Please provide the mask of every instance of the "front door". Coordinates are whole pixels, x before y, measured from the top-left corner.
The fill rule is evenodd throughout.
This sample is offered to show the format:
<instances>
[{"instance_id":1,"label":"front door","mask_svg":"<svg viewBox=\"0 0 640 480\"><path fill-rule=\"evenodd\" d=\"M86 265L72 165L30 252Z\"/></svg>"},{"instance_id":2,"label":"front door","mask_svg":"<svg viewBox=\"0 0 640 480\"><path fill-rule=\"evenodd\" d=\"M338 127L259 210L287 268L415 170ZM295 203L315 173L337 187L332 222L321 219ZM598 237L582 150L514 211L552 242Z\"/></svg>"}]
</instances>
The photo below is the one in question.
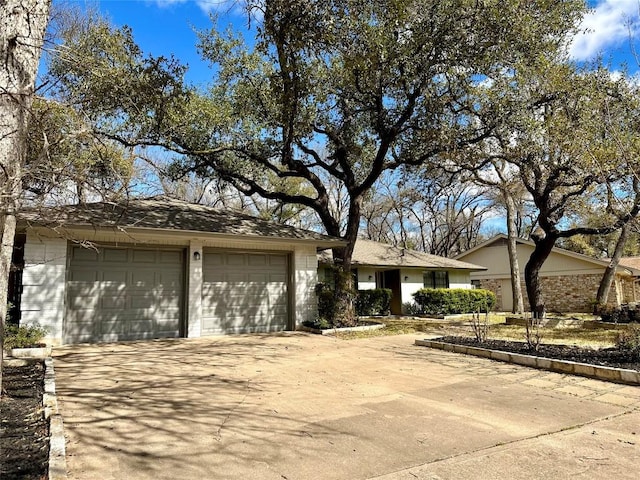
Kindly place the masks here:
<instances>
[{"instance_id":1,"label":"front door","mask_svg":"<svg viewBox=\"0 0 640 480\"><path fill-rule=\"evenodd\" d=\"M386 288L392 290L392 295L390 305L390 313L394 315L402 315L402 304L400 270L388 270L386 271L380 272L376 275L377 283L377 288Z\"/></svg>"}]
</instances>

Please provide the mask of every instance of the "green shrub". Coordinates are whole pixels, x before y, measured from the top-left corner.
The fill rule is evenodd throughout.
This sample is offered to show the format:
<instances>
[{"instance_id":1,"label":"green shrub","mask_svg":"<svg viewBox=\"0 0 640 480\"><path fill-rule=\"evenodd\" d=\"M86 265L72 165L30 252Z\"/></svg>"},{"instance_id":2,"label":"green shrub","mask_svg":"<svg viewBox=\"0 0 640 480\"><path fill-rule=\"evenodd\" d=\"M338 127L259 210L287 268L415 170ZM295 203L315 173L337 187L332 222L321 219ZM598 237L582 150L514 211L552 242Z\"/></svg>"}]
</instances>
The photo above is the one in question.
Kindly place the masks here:
<instances>
[{"instance_id":1,"label":"green shrub","mask_svg":"<svg viewBox=\"0 0 640 480\"><path fill-rule=\"evenodd\" d=\"M5 350L10 350L13 348L25 348L42 346L41 341L48 333L47 329L36 324L24 325L19 326L5 323L4 330L4 346Z\"/></svg>"},{"instance_id":2,"label":"green shrub","mask_svg":"<svg viewBox=\"0 0 640 480\"><path fill-rule=\"evenodd\" d=\"M495 294L489 290L479 289L440 289L424 288L414 293L413 296L420 309L426 314L435 315L443 315L478 312L488 312L495 306L496 300Z\"/></svg>"},{"instance_id":3,"label":"green shrub","mask_svg":"<svg viewBox=\"0 0 640 480\"><path fill-rule=\"evenodd\" d=\"M414 315L419 315L424 314L422 307L418 304L414 302L406 302L402 304L402 310L403 314L411 316Z\"/></svg>"},{"instance_id":4,"label":"green shrub","mask_svg":"<svg viewBox=\"0 0 640 480\"><path fill-rule=\"evenodd\" d=\"M616 340L616 345L618 349L631 353L634 357L640 358L640 324L633 323L628 326L628 328L618 333Z\"/></svg>"},{"instance_id":5,"label":"green shrub","mask_svg":"<svg viewBox=\"0 0 640 480\"><path fill-rule=\"evenodd\" d=\"M334 320L336 313L336 305L337 303L333 289L327 283L318 283L315 289L318 300L318 321L323 321L330 325L333 318Z\"/></svg>"},{"instance_id":6,"label":"green shrub","mask_svg":"<svg viewBox=\"0 0 640 480\"><path fill-rule=\"evenodd\" d=\"M355 307L357 316L388 315L390 311L390 303L392 295L392 291L389 289L372 289L368 290L358 290Z\"/></svg>"},{"instance_id":7,"label":"green shrub","mask_svg":"<svg viewBox=\"0 0 640 480\"><path fill-rule=\"evenodd\" d=\"M332 324L327 320L323 318L318 318L314 321L305 321L301 323L305 326L316 329L320 329L320 330L332 328Z\"/></svg>"}]
</instances>

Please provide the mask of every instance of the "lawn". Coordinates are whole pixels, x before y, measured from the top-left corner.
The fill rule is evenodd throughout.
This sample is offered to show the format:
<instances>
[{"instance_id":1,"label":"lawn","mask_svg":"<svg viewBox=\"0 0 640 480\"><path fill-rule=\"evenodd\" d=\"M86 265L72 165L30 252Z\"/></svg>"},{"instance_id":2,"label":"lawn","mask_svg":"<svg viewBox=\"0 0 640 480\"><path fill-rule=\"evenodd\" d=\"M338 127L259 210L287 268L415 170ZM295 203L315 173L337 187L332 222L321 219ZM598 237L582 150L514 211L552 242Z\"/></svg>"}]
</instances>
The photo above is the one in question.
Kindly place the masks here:
<instances>
[{"instance_id":1,"label":"lawn","mask_svg":"<svg viewBox=\"0 0 640 480\"><path fill-rule=\"evenodd\" d=\"M427 335L450 336L474 336L469 320L459 320L449 321L426 319L404 318L387 318L381 321L385 323L386 327L376 331L339 333L336 337L347 340L377 336L420 333ZM607 347L614 346L619 329L590 329L578 327L550 328L542 327L540 331L543 343L563 344L594 347ZM489 316L489 338L496 340L506 340L525 341L525 327L514 325L505 325L505 315L493 314Z\"/></svg>"}]
</instances>

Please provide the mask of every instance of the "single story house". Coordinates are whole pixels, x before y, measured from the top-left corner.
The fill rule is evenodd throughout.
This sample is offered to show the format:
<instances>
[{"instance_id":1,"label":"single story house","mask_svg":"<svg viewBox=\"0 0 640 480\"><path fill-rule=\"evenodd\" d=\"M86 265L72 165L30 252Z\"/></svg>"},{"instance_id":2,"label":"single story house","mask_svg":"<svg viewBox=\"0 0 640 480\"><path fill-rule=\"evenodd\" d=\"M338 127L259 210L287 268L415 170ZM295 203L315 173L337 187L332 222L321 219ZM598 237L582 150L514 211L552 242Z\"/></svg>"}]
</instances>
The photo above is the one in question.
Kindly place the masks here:
<instances>
[{"instance_id":1,"label":"single story house","mask_svg":"<svg viewBox=\"0 0 640 480\"><path fill-rule=\"evenodd\" d=\"M38 323L48 329L50 344L98 342L174 337L196 337L219 334L292 330L305 321L316 317L317 251L343 245L341 240L314 232L281 225L249 216L168 199L130 200L127 204L96 203L52 208L43 213L24 213L20 219L14 263L21 267L20 323Z\"/></svg>"},{"instance_id":2,"label":"single story house","mask_svg":"<svg viewBox=\"0 0 640 480\"><path fill-rule=\"evenodd\" d=\"M412 294L422 288L459 288L466 289L473 288L470 275L474 272L487 270L482 266L377 242L358 238L355 245L352 260L353 271L357 289L387 288L392 290L392 298L390 308L392 314L402 314L402 304L413 302ZM320 281L331 281L332 272L328 267L334 263L331 250L324 250L318 256Z\"/></svg>"},{"instance_id":3,"label":"single story house","mask_svg":"<svg viewBox=\"0 0 640 480\"><path fill-rule=\"evenodd\" d=\"M592 312L599 285L609 261L591 257L556 247L542 266L540 274L543 293L547 310L561 312ZM487 270L471 273L471 281L475 286L493 291L497 297L497 309L511 312L513 307L511 278L506 235L500 234L457 256L456 259L485 266ZM640 275L640 269L621 261L607 303L613 305L636 301L640 298L637 282ZM524 267L535 247L533 240L517 239L517 253L521 275L522 289L526 309L528 305L524 276Z\"/></svg>"}]
</instances>

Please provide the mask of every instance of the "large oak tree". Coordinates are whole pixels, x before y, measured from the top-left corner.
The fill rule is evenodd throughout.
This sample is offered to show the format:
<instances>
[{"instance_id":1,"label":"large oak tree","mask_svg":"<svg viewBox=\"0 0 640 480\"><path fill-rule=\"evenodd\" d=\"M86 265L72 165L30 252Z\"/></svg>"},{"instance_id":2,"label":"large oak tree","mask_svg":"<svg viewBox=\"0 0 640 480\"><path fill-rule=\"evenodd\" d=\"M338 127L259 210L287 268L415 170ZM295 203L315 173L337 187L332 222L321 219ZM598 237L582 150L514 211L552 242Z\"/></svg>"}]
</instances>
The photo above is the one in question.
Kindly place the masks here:
<instances>
[{"instance_id":1,"label":"large oak tree","mask_svg":"<svg viewBox=\"0 0 640 480\"><path fill-rule=\"evenodd\" d=\"M640 105L637 87L624 76L615 79L607 69L579 69L569 63L550 59L509 72L489 86L483 101L488 101L492 110L496 102L502 103L510 112L509 121L500 126L485 143L477 160L492 167L498 161L509 165L526 190L537 210L536 229L530 234L536 245L525 267L525 279L530 309L538 318L544 315L545 307L539 274L542 266L558 240L580 235L599 235L613 232L635 218L640 210L640 145L637 120ZM587 210L591 212L592 224L575 223L577 215L584 215Z\"/></svg>"},{"instance_id":2,"label":"large oak tree","mask_svg":"<svg viewBox=\"0 0 640 480\"><path fill-rule=\"evenodd\" d=\"M209 31L200 33L199 49L204 59L212 64L212 81L209 90L185 88L181 78L183 70L173 59L145 57L135 44L128 29L85 35L70 46L84 61L60 67L69 88L86 97L86 103L101 113L101 131L129 145L161 145L184 156L173 168L174 175L191 174L222 179L244 193L291 204L301 204L315 212L326 232L346 239L347 247L334 250L334 259L341 270L348 273L361 219L362 201L379 177L404 165L423 165L435 159L439 153L462 148L486 138L500 121L498 111L493 122L481 125L474 120L476 104L469 93L483 79L561 47L584 11L584 1L400 0L264 0L247 4L256 33L249 43L236 33L220 34L216 25ZM347 216L343 224L335 217L327 184L335 181L346 194ZM351 322L354 314L349 301L350 275L341 275L337 290L343 303L344 323ZM282 187L296 181L300 189Z\"/></svg>"}]
</instances>

